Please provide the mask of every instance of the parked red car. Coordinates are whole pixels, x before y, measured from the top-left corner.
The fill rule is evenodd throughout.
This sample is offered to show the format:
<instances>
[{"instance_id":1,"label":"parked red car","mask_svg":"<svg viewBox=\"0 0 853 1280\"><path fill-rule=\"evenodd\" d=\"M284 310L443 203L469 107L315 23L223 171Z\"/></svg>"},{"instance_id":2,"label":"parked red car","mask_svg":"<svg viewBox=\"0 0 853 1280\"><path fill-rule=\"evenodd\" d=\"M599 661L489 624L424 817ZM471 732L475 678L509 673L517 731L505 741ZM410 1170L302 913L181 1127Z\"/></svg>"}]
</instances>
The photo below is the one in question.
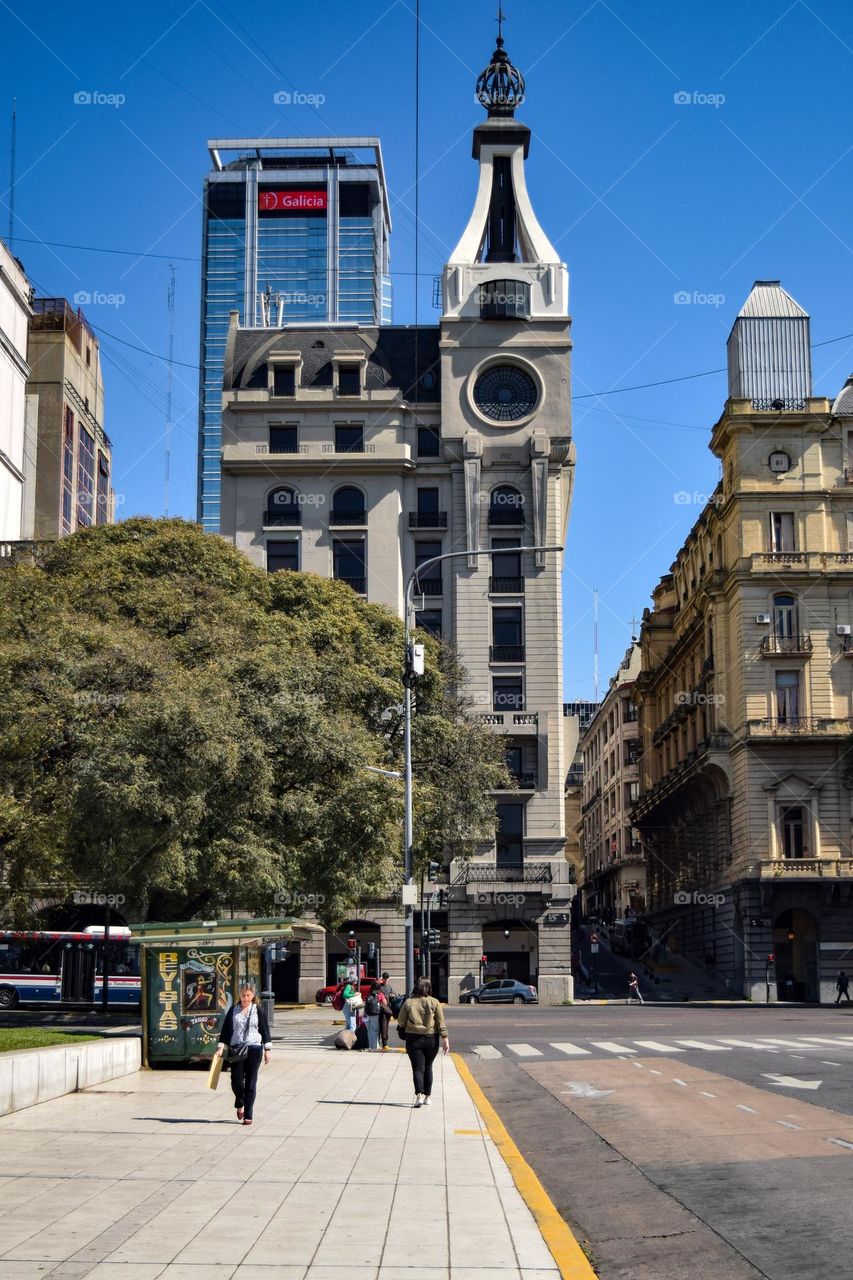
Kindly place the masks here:
<instances>
[{"instance_id":1,"label":"parked red car","mask_svg":"<svg viewBox=\"0 0 853 1280\"><path fill-rule=\"evenodd\" d=\"M317 1004L322 1005L331 1005L335 993L337 989L337 984L332 984L320 988L316 991L315 998ZM360 981L360 991L362 998L366 1000L373 983L377 979L371 978L362 978Z\"/></svg>"}]
</instances>

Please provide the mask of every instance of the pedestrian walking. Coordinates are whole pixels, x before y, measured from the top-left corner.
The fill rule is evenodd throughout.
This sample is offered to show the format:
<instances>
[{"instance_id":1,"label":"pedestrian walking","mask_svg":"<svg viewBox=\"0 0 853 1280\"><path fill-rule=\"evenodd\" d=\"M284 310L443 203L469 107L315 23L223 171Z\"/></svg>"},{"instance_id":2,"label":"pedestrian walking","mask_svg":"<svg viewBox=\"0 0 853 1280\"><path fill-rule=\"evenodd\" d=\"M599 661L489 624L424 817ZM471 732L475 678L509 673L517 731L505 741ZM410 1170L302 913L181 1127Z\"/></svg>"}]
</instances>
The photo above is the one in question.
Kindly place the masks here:
<instances>
[{"instance_id":1,"label":"pedestrian walking","mask_svg":"<svg viewBox=\"0 0 853 1280\"><path fill-rule=\"evenodd\" d=\"M840 1004L842 997L845 997L848 1003L852 1003L848 989L849 985L849 979L844 970L840 970L836 984L837 996L835 1004Z\"/></svg>"},{"instance_id":2,"label":"pedestrian walking","mask_svg":"<svg viewBox=\"0 0 853 1280\"><path fill-rule=\"evenodd\" d=\"M220 1034L217 1056L222 1056L227 1050L230 1067L231 1086L234 1095L237 1119L245 1125L252 1125L258 1075L262 1061L268 1064L272 1047L268 1022L258 1000L254 987L250 984L245 984L240 988L238 1004L231 1007L226 1014Z\"/></svg>"},{"instance_id":3,"label":"pedestrian walking","mask_svg":"<svg viewBox=\"0 0 853 1280\"><path fill-rule=\"evenodd\" d=\"M450 1044L442 1006L432 994L432 987L429 978L420 978L415 985L414 993L405 1001L398 1014L398 1031L405 1042L412 1070L415 1095L414 1107L430 1106L433 1081L433 1063L440 1046L445 1055L449 1050Z\"/></svg>"},{"instance_id":4,"label":"pedestrian walking","mask_svg":"<svg viewBox=\"0 0 853 1280\"><path fill-rule=\"evenodd\" d=\"M382 1051L388 1051L389 1028L392 1015L392 999L395 994L390 982L390 975L385 971L382 975L380 991L381 996L380 1019L379 1028Z\"/></svg>"},{"instance_id":5,"label":"pedestrian walking","mask_svg":"<svg viewBox=\"0 0 853 1280\"><path fill-rule=\"evenodd\" d=\"M369 1051L374 1052L378 1050L382 1002L380 998L380 982L374 979L366 998L364 1008L364 1019L367 1030Z\"/></svg>"},{"instance_id":6,"label":"pedestrian walking","mask_svg":"<svg viewBox=\"0 0 853 1280\"><path fill-rule=\"evenodd\" d=\"M632 971L629 976L628 991L628 996L626 1000L626 1005L631 1003L635 998L641 1006L644 1002L639 987L639 982L636 974Z\"/></svg>"},{"instance_id":7,"label":"pedestrian walking","mask_svg":"<svg viewBox=\"0 0 853 1280\"><path fill-rule=\"evenodd\" d=\"M356 1031L356 1010L352 1003L356 995L360 995L359 989L349 980L347 980L342 990L343 1002L343 1010L346 1030Z\"/></svg>"}]
</instances>

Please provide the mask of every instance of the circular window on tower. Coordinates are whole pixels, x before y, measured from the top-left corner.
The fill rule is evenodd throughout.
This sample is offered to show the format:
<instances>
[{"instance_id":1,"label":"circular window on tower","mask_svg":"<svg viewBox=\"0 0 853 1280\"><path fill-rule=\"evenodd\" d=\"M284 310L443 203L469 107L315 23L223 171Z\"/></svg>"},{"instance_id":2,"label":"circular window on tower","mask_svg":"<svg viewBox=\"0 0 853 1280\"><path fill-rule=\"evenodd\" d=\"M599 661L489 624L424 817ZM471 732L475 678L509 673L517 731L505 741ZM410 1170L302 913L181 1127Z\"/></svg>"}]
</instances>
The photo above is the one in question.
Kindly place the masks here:
<instances>
[{"instance_id":1,"label":"circular window on tower","mask_svg":"<svg viewBox=\"0 0 853 1280\"><path fill-rule=\"evenodd\" d=\"M537 387L533 377L517 365L495 364L484 370L476 379L473 389L473 402L478 411L485 417L497 423L515 423L529 417L535 409L539 398Z\"/></svg>"}]
</instances>

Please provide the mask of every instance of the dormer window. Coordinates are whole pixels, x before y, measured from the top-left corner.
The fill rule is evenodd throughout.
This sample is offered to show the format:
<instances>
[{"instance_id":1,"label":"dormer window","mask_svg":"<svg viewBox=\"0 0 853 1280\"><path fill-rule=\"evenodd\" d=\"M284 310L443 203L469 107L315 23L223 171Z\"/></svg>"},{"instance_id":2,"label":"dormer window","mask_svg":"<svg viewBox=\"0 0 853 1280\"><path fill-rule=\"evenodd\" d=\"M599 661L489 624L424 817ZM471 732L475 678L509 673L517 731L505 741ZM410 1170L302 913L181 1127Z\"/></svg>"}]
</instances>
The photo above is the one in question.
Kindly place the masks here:
<instances>
[{"instance_id":1,"label":"dormer window","mask_svg":"<svg viewBox=\"0 0 853 1280\"><path fill-rule=\"evenodd\" d=\"M302 361L299 351L279 351L270 352L267 367L267 385L271 396L278 398L291 398L295 397L299 380Z\"/></svg>"},{"instance_id":2,"label":"dormer window","mask_svg":"<svg viewBox=\"0 0 853 1280\"><path fill-rule=\"evenodd\" d=\"M340 363L337 369L337 391L340 396L360 396L362 391L361 382L361 367L357 364L350 364Z\"/></svg>"}]
</instances>

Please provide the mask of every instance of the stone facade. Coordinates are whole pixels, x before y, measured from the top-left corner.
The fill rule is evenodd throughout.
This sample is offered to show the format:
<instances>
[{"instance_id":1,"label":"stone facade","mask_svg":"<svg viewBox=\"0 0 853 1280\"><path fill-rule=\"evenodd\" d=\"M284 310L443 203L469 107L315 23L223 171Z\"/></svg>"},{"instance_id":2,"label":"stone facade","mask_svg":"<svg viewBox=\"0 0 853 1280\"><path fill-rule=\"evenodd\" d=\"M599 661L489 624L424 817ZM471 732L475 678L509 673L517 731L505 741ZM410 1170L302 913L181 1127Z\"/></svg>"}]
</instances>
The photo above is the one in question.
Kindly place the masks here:
<instances>
[{"instance_id":1,"label":"stone facade","mask_svg":"<svg viewBox=\"0 0 853 1280\"><path fill-rule=\"evenodd\" d=\"M630 812L639 795L639 730L634 693L635 682L640 669L640 647L634 642L611 680L606 696L583 736L583 795L581 849L583 858L583 905L585 913L609 921L624 917L629 910L636 915L645 910L646 898L645 863L641 844L631 824Z\"/></svg>"},{"instance_id":2,"label":"stone facade","mask_svg":"<svg viewBox=\"0 0 853 1280\"><path fill-rule=\"evenodd\" d=\"M32 536L28 508L33 481L31 450L28 444L28 425L26 383L30 370L27 361L27 342L28 324L31 314L29 282L21 265L0 241L0 541L15 541Z\"/></svg>"},{"instance_id":3,"label":"stone facade","mask_svg":"<svg viewBox=\"0 0 853 1280\"><path fill-rule=\"evenodd\" d=\"M499 830L469 863L452 861L431 923L442 939L433 961L436 986L451 1001L462 999L485 978L504 976L537 983L543 1003L572 999L569 911L574 890L565 853L564 796L566 766L562 709L561 552L570 507L572 470L568 272L536 221L524 181L530 131L505 112L491 115L473 134L480 181L473 214L445 269L440 326L288 325L278 329L246 329L232 312L225 354L222 469L222 532L261 567L302 569L347 580L357 592L401 615L407 579L426 558L454 551L459 556L425 572L416 595L416 621L456 647L476 713L505 740L514 786L496 797ZM347 922L362 949L375 942L374 967L387 969L400 990L404 972L402 916L396 904L371 904L359 921ZM303 956L312 978L299 976L302 996L311 999L318 974L317 957ZM327 978L333 963L333 938L327 944Z\"/></svg>"},{"instance_id":4,"label":"stone facade","mask_svg":"<svg viewBox=\"0 0 853 1280\"><path fill-rule=\"evenodd\" d=\"M709 443L724 477L656 591L641 628L642 670L637 683L642 744L641 797L632 815L645 843L652 925L695 960L711 964L736 993L764 1001L769 973L771 998L834 999L834 980L853 944L851 794L845 779L844 757L853 723L853 605L853 379L834 402L811 394L807 316L776 283L758 283L730 338L730 395Z\"/></svg>"}]
</instances>

